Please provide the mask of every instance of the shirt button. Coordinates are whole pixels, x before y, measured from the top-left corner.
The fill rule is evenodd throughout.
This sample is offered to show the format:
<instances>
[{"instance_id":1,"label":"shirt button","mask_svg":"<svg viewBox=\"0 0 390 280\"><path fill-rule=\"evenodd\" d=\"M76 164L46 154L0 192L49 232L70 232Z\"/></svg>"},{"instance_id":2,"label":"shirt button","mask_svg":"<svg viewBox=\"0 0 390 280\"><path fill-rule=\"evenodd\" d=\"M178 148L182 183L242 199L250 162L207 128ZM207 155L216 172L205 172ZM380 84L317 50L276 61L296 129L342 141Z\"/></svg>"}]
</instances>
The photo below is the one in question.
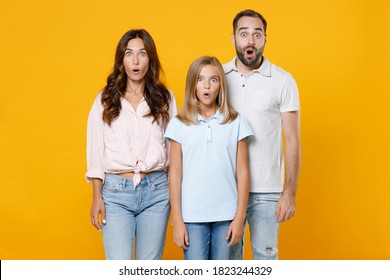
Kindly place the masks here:
<instances>
[{"instance_id":1,"label":"shirt button","mask_svg":"<svg viewBox=\"0 0 390 280\"><path fill-rule=\"evenodd\" d=\"M245 87L245 84L243 84L242 87Z\"/></svg>"}]
</instances>

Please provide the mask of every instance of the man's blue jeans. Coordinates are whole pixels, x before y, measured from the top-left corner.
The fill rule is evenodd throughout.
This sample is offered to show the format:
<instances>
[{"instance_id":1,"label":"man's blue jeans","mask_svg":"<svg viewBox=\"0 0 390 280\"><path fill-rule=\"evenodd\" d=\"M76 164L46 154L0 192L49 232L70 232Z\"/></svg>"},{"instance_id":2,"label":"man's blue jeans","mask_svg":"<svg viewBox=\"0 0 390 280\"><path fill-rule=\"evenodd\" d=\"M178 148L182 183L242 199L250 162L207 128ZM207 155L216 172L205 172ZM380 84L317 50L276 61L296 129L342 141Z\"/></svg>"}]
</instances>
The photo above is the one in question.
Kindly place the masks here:
<instances>
[{"instance_id":1,"label":"man's blue jeans","mask_svg":"<svg viewBox=\"0 0 390 280\"><path fill-rule=\"evenodd\" d=\"M103 188L103 199L106 209L106 223L103 227L103 239L106 259L129 260L133 258L133 246L135 241L135 259L142 260L161 259L165 242L167 224L169 217L170 209L167 173L163 171L156 171L142 178L140 184L134 188L133 179L125 178L117 175L107 174L105 180Z\"/></svg>"},{"instance_id":2,"label":"man's blue jeans","mask_svg":"<svg viewBox=\"0 0 390 280\"><path fill-rule=\"evenodd\" d=\"M247 220L249 225L251 246L252 247L253 259L258 260L278 260L278 242L279 224L276 215L276 207L282 193L250 193L249 195L247 213ZM234 249L232 253L231 259L236 260L241 260L243 257L243 242L240 242Z\"/></svg>"}]
</instances>

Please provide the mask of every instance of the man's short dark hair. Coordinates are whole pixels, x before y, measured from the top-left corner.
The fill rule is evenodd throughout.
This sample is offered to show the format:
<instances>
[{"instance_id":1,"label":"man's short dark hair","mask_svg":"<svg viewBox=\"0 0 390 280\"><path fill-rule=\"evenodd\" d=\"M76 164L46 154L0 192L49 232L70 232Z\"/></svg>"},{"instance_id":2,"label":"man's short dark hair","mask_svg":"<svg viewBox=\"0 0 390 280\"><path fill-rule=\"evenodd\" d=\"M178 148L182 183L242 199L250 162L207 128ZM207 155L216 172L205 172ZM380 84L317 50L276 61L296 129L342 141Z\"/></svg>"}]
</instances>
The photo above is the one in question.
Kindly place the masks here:
<instances>
[{"instance_id":1,"label":"man's short dark hair","mask_svg":"<svg viewBox=\"0 0 390 280\"><path fill-rule=\"evenodd\" d=\"M235 34L235 33L239 19L246 16L249 17L253 17L258 18L262 21L264 28L264 33L266 33L267 25L267 23L264 17L259 13L253 10L248 9L238 13L235 17L233 21L233 34Z\"/></svg>"}]
</instances>

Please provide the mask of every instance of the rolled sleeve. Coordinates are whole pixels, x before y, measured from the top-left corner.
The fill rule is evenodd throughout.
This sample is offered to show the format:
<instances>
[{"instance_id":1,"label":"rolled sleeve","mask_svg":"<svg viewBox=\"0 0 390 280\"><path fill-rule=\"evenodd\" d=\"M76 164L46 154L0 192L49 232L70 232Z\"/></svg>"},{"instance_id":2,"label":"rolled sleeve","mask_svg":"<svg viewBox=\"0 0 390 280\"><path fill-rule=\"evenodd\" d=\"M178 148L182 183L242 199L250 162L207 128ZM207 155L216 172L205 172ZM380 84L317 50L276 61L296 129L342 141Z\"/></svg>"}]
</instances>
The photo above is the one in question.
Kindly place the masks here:
<instances>
[{"instance_id":1,"label":"rolled sleeve","mask_svg":"<svg viewBox=\"0 0 390 280\"><path fill-rule=\"evenodd\" d=\"M104 148L103 127L103 123L102 116L103 108L101 104L100 97L100 93L94 103L91 110L88 118L87 133L87 171L85 175L87 182L91 183L91 178L98 178L104 181L105 175L103 164Z\"/></svg>"}]
</instances>

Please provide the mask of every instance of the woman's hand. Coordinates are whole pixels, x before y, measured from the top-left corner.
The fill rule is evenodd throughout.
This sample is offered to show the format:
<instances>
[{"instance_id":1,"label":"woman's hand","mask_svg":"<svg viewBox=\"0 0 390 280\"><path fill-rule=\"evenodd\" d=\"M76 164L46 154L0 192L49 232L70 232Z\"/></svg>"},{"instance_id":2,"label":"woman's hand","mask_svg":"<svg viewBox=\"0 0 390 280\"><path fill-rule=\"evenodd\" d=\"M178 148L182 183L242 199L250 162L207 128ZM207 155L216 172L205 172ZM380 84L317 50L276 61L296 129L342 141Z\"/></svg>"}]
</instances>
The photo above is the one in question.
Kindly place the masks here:
<instances>
[{"instance_id":1,"label":"woman's hand","mask_svg":"<svg viewBox=\"0 0 390 280\"><path fill-rule=\"evenodd\" d=\"M104 224L106 223L106 218L105 207L102 198L95 198L92 203L91 211L90 213L91 221L94 227L100 231L102 230L102 224ZM102 223L101 225L99 222L99 215L101 215L101 219Z\"/></svg>"}]
</instances>

